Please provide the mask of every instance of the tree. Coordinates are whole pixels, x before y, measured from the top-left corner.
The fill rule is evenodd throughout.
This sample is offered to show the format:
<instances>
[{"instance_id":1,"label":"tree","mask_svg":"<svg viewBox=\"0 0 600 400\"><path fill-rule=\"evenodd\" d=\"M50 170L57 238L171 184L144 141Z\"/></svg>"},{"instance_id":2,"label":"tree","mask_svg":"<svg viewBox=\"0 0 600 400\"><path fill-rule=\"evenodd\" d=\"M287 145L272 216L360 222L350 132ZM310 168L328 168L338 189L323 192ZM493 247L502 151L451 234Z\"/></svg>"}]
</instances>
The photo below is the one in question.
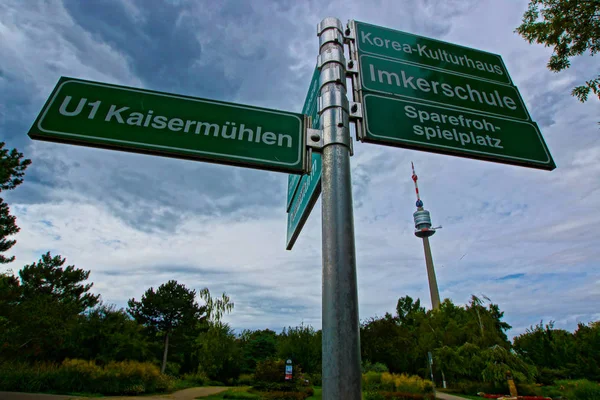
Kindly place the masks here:
<instances>
[{"instance_id":1,"label":"tree","mask_svg":"<svg viewBox=\"0 0 600 400\"><path fill-rule=\"evenodd\" d=\"M72 333L72 347L69 351L69 357L89 360L93 359L105 364L114 361L134 360L139 361L144 361L150 358L149 344L142 331L143 327L128 316L124 309L116 309L114 305L107 305L101 304L79 317L78 322Z\"/></svg>"},{"instance_id":2,"label":"tree","mask_svg":"<svg viewBox=\"0 0 600 400\"><path fill-rule=\"evenodd\" d=\"M18 152L16 149L9 150L4 148L5 143L0 141L0 192L6 190L12 190L23 182L24 171L31 164L31 160L27 159L23 159L23 154Z\"/></svg>"},{"instance_id":3,"label":"tree","mask_svg":"<svg viewBox=\"0 0 600 400\"><path fill-rule=\"evenodd\" d=\"M198 336L196 343L197 348L196 353L200 361L199 370L203 372L211 379L223 382L238 377L241 370L241 350L234 333L229 325L219 322L215 322L211 324L207 331Z\"/></svg>"},{"instance_id":4,"label":"tree","mask_svg":"<svg viewBox=\"0 0 600 400\"><path fill-rule=\"evenodd\" d=\"M241 334L239 340L241 345L243 361L242 371L248 373L253 372L256 367L257 363L273 356L277 354L277 334L273 331L268 329L252 331L250 330L244 330Z\"/></svg>"},{"instance_id":5,"label":"tree","mask_svg":"<svg viewBox=\"0 0 600 400\"><path fill-rule=\"evenodd\" d=\"M23 154L14 149L10 150L4 148L5 142L0 142L0 192L13 189L22 183L25 169L32 163L27 159L23 159ZM0 200L0 253L3 253L7 251L14 246L17 240L8 240L7 237L14 235L19 232L15 217L10 215L10 211L8 206L1 197ZM0 265L14 261L15 257L6 257L0 254Z\"/></svg>"},{"instance_id":6,"label":"tree","mask_svg":"<svg viewBox=\"0 0 600 400\"><path fill-rule=\"evenodd\" d=\"M590 55L596 54L600 49L600 0L531 0L527 10L523 16L522 23L515 31L531 43L535 42L553 48L553 53L549 60L547 67L554 72L558 72L570 67L570 58L584 53L589 50ZM600 98L600 74L581 85L574 88L571 94L583 102L587 101L590 90Z\"/></svg>"},{"instance_id":7,"label":"tree","mask_svg":"<svg viewBox=\"0 0 600 400\"><path fill-rule=\"evenodd\" d=\"M66 260L59 256L52 257L49 251L37 262L23 267L19 272L20 280L10 274L4 274L0 280L0 287L6 289L0 297L0 311L9 323L11 334L5 338L5 350L14 357L57 361L64 358L65 352L70 345L68 341L81 313L98 303L99 296L88 293L93 284L82 283L89 278L90 272L70 266L63 268Z\"/></svg>"},{"instance_id":8,"label":"tree","mask_svg":"<svg viewBox=\"0 0 600 400\"><path fill-rule=\"evenodd\" d=\"M294 365L301 367L304 372L309 373L317 373L321 371L322 353L322 332L314 330L313 326L300 324L301 326L284 328L278 339L278 356L283 360L291 359Z\"/></svg>"},{"instance_id":9,"label":"tree","mask_svg":"<svg viewBox=\"0 0 600 400\"><path fill-rule=\"evenodd\" d=\"M135 320L159 334L164 336L164 347L162 361L161 372L164 373L167 361L169 346L169 338L176 330L196 325L205 319L204 315L206 311L206 307L202 307L195 301L196 291L186 288L184 284L179 284L174 280L170 280L166 284L162 284L156 291L152 287L146 291L139 302L133 298L128 301L128 312Z\"/></svg>"},{"instance_id":10,"label":"tree","mask_svg":"<svg viewBox=\"0 0 600 400\"><path fill-rule=\"evenodd\" d=\"M201 289L199 293L200 298L205 301L206 313L206 317L208 321L215 322L219 322L225 313L229 313L234 309L234 304L226 293L222 293L221 297L215 298L212 297L208 288L206 287Z\"/></svg>"},{"instance_id":11,"label":"tree","mask_svg":"<svg viewBox=\"0 0 600 400\"><path fill-rule=\"evenodd\" d=\"M59 255L52 257L50 252L46 252L38 262L23 267L19 272L21 283L22 296L26 299L38 296L47 296L57 301L62 304L70 305L75 313L78 314L98 304L100 295L95 295L87 292L92 288L93 283L83 284L89 277L91 271L85 271L72 265L62 268L66 260Z\"/></svg>"}]
</instances>

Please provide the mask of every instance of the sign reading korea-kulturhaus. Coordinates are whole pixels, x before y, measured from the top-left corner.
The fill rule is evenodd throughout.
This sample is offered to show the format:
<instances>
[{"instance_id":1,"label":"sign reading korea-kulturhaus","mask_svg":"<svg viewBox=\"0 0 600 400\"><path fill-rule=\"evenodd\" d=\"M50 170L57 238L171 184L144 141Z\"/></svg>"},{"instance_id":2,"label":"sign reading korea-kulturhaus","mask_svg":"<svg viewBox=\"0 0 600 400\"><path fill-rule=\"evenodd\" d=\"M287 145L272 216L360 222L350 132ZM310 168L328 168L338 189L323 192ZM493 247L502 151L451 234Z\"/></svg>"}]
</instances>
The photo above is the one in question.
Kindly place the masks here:
<instances>
[{"instance_id":1,"label":"sign reading korea-kulturhaus","mask_svg":"<svg viewBox=\"0 0 600 400\"><path fill-rule=\"evenodd\" d=\"M30 138L43 140L212 162L300 174L305 170L306 155L304 115L198 98L62 77L29 132Z\"/></svg>"},{"instance_id":2,"label":"sign reading korea-kulturhaus","mask_svg":"<svg viewBox=\"0 0 600 400\"><path fill-rule=\"evenodd\" d=\"M360 99L364 112L363 141L382 144L550 170L554 169L555 165L536 123L532 121L518 90L513 84L500 56L440 41L354 21L360 76Z\"/></svg>"}]
</instances>

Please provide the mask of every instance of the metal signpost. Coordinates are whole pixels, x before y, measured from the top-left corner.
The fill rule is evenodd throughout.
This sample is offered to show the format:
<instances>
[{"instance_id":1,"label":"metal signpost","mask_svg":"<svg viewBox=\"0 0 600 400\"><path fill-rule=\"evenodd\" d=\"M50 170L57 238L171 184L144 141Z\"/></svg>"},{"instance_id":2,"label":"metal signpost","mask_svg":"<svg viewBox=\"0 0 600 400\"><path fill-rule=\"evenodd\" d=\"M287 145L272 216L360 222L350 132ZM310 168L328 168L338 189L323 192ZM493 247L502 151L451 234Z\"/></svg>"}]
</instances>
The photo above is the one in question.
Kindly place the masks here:
<instances>
[{"instance_id":1,"label":"metal signpost","mask_svg":"<svg viewBox=\"0 0 600 400\"><path fill-rule=\"evenodd\" d=\"M543 169L552 170L555 165L536 123L532 121L519 93L512 81L500 56L493 54L406 33L352 21L349 26L355 42L351 54L358 63L360 79L354 79L355 101L363 104L361 128L357 130L362 141Z\"/></svg>"},{"instance_id":2,"label":"metal signpost","mask_svg":"<svg viewBox=\"0 0 600 400\"><path fill-rule=\"evenodd\" d=\"M318 25L319 47L319 64L321 69L319 106L321 137L316 133L309 138L322 146L322 246L323 270L322 307L323 399L328 399L361 400L361 380L358 302L350 161L352 146L349 127L349 104L346 93L346 61L344 55L344 31L341 22L335 18L326 18Z\"/></svg>"},{"instance_id":3,"label":"metal signpost","mask_svg":"<svg viewBox=\"0 0 600 400\"><path fill-rule=\"evenodd\" d=\"M189 159L301 174L305 169L306 156L305 127L305 116L299 114L165 93L63 77L58 83L28 134L35 139Z\"/></svg>"}]
</instances>

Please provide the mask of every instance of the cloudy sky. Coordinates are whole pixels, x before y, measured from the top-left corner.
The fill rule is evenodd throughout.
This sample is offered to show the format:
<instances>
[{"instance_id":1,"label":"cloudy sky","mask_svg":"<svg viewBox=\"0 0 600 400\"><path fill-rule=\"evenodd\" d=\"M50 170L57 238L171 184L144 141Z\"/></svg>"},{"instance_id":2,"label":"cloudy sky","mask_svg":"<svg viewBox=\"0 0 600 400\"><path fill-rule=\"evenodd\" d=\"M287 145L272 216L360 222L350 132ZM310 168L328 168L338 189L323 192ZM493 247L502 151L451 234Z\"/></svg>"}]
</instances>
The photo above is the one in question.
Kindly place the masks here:
<instances>
[{"instance_id":1,"label":"cloudy sky","mask_svg":"<svg viewBox=\"0 0 600 400\"><path fill-rule=\"evenodd\" d=\"M526 42L514 32L528 1L458 0L297 1L75 0L4 0L0 2L0 139L32 159L24 185L4 195L22 228L12 251L17 261L0 268L17 270L47 251L67 257L68 263L92 271L91 280L105 302L124 306L130 297L139 298L146 289L174 279L194 289L207 286L215 294L226 291L235 303L235 311L226 319L236 328L276 328L303 323L321 327L321 217L319 201L292 251L285 251L287 174L35 141L26 134L60 75L300 112L318 53L317 23L326 16L359 20L501 54L531 113L540 126L558 167L551 172L368 144L356 144L352 165L360 310L361 319L392 312L399 297L409 295L430 307L422 244L413 234L414 191L409 162L415 161L422 195L436 225L444 226L431 240L441 296L463 305L472 294L488 296L504 310L513 336L541 320L555 320L557 328L574 329L577 323L600 319L600 129L600 102L595 98L583 105L570 95L571 88L598 72L598 58L580 57L567 72L551 73L544 67L552 50Z\"/></svg>"}]
</instances>

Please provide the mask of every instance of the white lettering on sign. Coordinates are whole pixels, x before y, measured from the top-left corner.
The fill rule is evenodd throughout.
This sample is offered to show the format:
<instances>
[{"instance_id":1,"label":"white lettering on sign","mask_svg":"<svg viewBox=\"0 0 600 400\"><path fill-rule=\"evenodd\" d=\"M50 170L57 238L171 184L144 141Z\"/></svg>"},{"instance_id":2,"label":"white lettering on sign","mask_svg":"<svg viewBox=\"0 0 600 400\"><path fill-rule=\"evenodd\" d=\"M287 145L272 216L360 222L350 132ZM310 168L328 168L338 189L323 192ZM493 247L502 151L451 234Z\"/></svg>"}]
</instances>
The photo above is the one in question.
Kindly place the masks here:
<instances>
[{"instance_id":1,"label":"white lettering on sign","mask_svg":"<svg viewBox=\"0 0 600 400\"><path fill-rule=\"evenodd\" d=\"M416 124L413 127L413 133L418 136L424 136L429 142L432 139L442 139L459 142L463 147L467 144L503 149L501 139L491 137L489 134L485 135L478 135L472 131L462 132L455 128L449 129L445 129L439 125L435 125L435 127ZM453 115L449 115L423 110L419 110L414 106L405 106L404 109L406 116L412 119L418 119L421 124L425 123L429 121L442 124L448 124L482 131L495 132L500 129L488 121L484 118L478 119L472 118L468 118L461 114L457 117Z\"/></svg>"},{"instance_id":2,"label":"white lettering on sign","mask_svg":"<svg viewBox=\"0 0 600 400\"><path fill-rule=\"evenodd\" d=\"M485 72L493 73L499 75L504 75L504 70L500 65L491 63L483 62L479 60L472 59L465 55L460 56L439 48L431 48L426 45L418 44L414 47L407 43L400 43L396 41L388 39L384 39L374 36L372 32L361 31L360 39L362 43L381 48L392 49L398 52L416 55L424 59L441 61Z\"/></svg>"},{"instance_id":3,"label":"white lettering on sign","mask_svg":"<svg viewBox=\"0 0 600 400\"><path fill-rule=\"evenodd\" d=\"M491 92L487 92L474 89L468 84L462 86L458 85L454 86L448 83L444 83L434 80L430 80L422 78L416 78L410 75L403 70L398 71L400 74L376 68L373 64L369 64L369 76L371 81L392 86L402 87L423 92L430 92L448 97L456 97L461 100L467 101L473 103L485 104L500 108L507 108L513 111L517 109L516 102L509 96L501 96L497 90Z\"/></svg>"},{"instance_id":4,"label":"white lettering on sign","mask_svg":"<svg viewBox=\"0 0 600 400\"><path fill-rule=\"evenodd\" d=\"M263 131L263 127L259 126L252 128L247 126L243 123L228 121L222 124L157 115L151 109L144 113L136 111L130 112L130 107L115 105L110 105L104 117L105 122L148 128L156 130L168 129L170 131L227 139L244 141L264 144L270 146L292 148L293 142L292 136L288 134ZM75 117L82 113L86 105L92 107L87 118L94 119L102 101L88 102L88 98L81 98L75 107L70 105L72 97L66 95L59 109L60 114L69 117Z\"/></svg>"}]
</instances>

